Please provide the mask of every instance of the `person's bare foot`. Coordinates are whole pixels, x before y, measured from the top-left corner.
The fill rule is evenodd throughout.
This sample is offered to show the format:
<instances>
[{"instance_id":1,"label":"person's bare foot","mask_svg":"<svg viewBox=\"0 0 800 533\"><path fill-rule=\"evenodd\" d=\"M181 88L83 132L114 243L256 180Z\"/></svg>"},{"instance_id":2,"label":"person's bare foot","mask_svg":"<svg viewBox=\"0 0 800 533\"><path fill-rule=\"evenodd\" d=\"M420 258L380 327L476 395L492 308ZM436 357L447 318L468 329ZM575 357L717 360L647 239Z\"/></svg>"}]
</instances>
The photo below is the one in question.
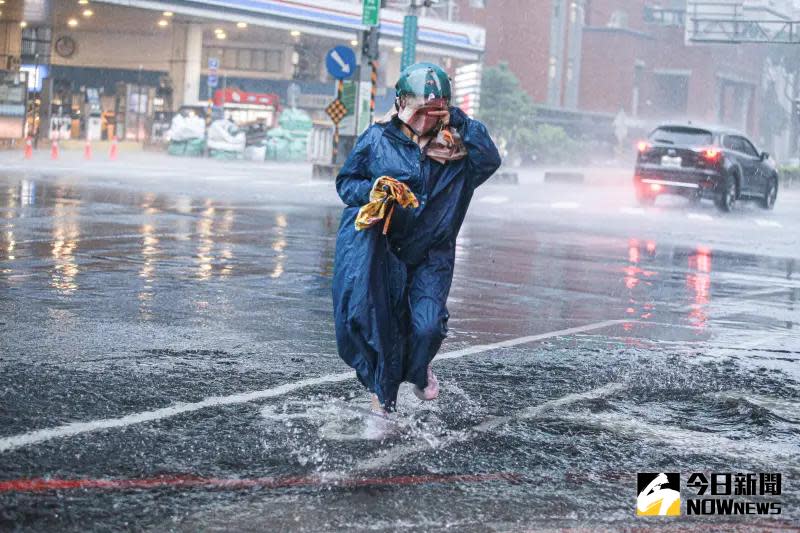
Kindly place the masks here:
<instances>
[{"instance_id":1,"label":"person's bare foot","mask_svg":"<svg viewBox=\"0 0 800 533\"><path fill-rule=\"evenodd\" d=\"M381 404L376 394L372 393L371 396L371 407L372 411L378 414L386 415L388 413Z\"/></svg>"},{"instance_id":2,"label":"person's bare foot","mask_svg":"<svg viewBox=\"0 0 800 533\"><path fill-rule=\"evenodd\" d=\"M414 384L413 390L414 394L421 400L426 401L432 400L438 397L439 393L439 386L438 381L429 364L427 371L428 383L424 390L415 385Z\"/></svg>"},{"instance_id":3,"label":"person's bare foot","mask_svg":"<svg viewBox=\"0 0 800 533\"><path fill-rule=\"evenodd\" d=\"M382 440L391 434L395 429L389 418L389 413L382 407L376 394L371 394L371 413L365 419L364 434L364 438L371 440Z\"/></svg>"}]
</instances>

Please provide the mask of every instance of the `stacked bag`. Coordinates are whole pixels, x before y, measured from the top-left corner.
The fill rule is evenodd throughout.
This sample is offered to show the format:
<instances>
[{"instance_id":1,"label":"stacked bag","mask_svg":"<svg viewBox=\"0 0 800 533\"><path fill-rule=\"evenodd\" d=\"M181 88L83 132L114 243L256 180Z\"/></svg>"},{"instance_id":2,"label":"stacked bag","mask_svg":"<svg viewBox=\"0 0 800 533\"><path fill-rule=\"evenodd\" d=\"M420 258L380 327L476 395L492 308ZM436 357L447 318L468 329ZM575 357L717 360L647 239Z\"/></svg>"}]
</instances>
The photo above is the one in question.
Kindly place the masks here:
<instances>
[{"instance_id":1,"label":"stacked bag","mask_svg":"<svg viewBox=\"0 0 800 533\"><path fill-rule=\"evenodd\" d=\"M294 108L283 110L278 121L279 126L267 132L266 159L278 161L305 161L307 158L308 140L314 124L307 112Z\"/></svg>"},{"instance_id":2,"label":"stacked bag","mask_svg":"<svg viewBox=\"0 0 800 533\"><path fill-rule=\"evenodd\" d=\"M168 151L169 155L184 156L190 156L197 157L203 154L204 146L205 124L202 118L193 114L176 114L173 118L169 129L166 134L166 138L169 140Z\"/></svg>"}]
</instances>

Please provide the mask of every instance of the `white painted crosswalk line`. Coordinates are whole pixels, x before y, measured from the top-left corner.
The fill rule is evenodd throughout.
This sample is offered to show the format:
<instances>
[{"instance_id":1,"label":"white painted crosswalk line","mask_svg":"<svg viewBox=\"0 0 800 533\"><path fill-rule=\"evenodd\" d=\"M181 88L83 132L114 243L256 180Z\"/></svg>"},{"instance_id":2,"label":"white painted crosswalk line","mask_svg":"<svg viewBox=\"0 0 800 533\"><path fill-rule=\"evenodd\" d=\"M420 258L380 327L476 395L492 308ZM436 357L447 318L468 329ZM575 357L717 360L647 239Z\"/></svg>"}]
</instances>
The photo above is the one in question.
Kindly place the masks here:
<instances>
[{"instance_id":1,"label":"white painted crosswalk line","mask_svg":"<svg viewBox=\"0 0 800 533\"><path fill-rule=\"evenodd\" d=\"M354 379L354 372L349 371L319 376L282 384L271 388L237 393L225 396L213 396L197 402L175 404L171 406L130 414L116 418L99 419L82 422L74 422L55 427L40 429L21 434L0 438L0 453L5 452L51 440L92 432L117 428L161 420L209 408L230 405L235 405L278 397L309 387L341 382ZM624 320L612 319L550 332L520 337L488 344L477 345L437 355L437 361L452 359L518 345L605 328L624 322Z\"/></svg>"},{"instance_id":2,"label":"white painted crosswalk line","mask_svg":"<svg viewBox=\"0 0 800 533\"><path fill-rule=\"evenodd\" d=\"M755 219L754 221L756 225L760 226L761 227L774 227L778 228L783 227L781 223L778 222L773 220L759 219Z\"/></svg>"}]
</instances>

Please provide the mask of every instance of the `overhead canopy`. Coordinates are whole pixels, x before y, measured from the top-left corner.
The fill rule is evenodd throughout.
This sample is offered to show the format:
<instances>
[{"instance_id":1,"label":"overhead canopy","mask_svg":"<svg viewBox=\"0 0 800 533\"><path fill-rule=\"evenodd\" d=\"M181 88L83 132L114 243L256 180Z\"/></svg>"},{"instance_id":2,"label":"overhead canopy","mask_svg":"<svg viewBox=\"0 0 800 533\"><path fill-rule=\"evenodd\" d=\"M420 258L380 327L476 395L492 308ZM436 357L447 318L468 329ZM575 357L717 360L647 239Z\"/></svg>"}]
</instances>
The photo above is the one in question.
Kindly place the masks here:
<instances>
[{"instance_id":1,"label":"overhead canopy","mask_svg":"<svg viewBox=\"0 0 800 533\"><path fill-rule=\"evenodd\" d=\"M261 26L289 30L298 30L309 34L350 39L357 37L357 33L368 28L361 23L361 4L357 2L347 2L335 0L233 0L179 0L163 1L141 0L96 0L105 3L159 11L168 10L178 14L216 20L239 21ZM485 46L485 30L479 26L427 18L419 18L418 50L477 61ZM399 45L403 29L403 12L382 8L380 32L384 44Z\"/></svg>"}]
</instances>

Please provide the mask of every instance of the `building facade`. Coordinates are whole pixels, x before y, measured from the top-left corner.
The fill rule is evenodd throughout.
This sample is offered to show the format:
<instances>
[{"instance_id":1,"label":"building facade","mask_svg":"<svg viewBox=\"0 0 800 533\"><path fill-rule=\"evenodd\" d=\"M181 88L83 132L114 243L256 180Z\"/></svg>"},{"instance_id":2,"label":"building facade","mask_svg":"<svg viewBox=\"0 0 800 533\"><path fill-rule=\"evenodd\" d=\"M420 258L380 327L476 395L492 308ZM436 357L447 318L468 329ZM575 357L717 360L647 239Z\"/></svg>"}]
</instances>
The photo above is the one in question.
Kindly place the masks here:
<instances>
[{"instance_id":1,"label":"building facade","mask_svg":"<svg viewBox=\"0 0 800 533\"><path fill-rule=\"evenodd\" d=\"M766 51L762 45L686 44L685 39L685 2L655 2L648 0L514 0L493 3L493 9L475 10L466 0L460 4L459 12L463 20L476 22L486 27L486 65L506 60L536 104L553 111L605 114L612 118L622 113L628 120L646 125L663 120L694 120L719 123L757 134L757 119Z\"/></svg>"},{"instance_id":2,"label":"building facade","mask_svg":"<svg viewBox=\"0 0 800 533\"><path fill-rule=\"evenodd\" d=\"M361 21L361 0L215 0L211 1L97 0L6 0L0 11L0 30L5 31L0 42L0 66L12 70L19 66L47 80L42 91L43 100L53 105L41 113L84 114L98 111L128 124L126 137L138 139L150 133L149 126L142 126L158 113L173 113L183 106L203 106L216 89L235 88L242 93L277 95L281 106L292 105L309 112L315 120L326 121L324 109L336 93L336 84L324 66L325 52L340 44L360 52L364 26ZM481 26L422 16L419 21L417 59L441 63L453 73L457 67L482 61L486 33ZM393 100L393 86L401 66L403 11L383 8L380 19L377 112L387 111ZM42 13L34 20L29 13L33 4L43 6Z\"/></svg>"}]
</instances>

